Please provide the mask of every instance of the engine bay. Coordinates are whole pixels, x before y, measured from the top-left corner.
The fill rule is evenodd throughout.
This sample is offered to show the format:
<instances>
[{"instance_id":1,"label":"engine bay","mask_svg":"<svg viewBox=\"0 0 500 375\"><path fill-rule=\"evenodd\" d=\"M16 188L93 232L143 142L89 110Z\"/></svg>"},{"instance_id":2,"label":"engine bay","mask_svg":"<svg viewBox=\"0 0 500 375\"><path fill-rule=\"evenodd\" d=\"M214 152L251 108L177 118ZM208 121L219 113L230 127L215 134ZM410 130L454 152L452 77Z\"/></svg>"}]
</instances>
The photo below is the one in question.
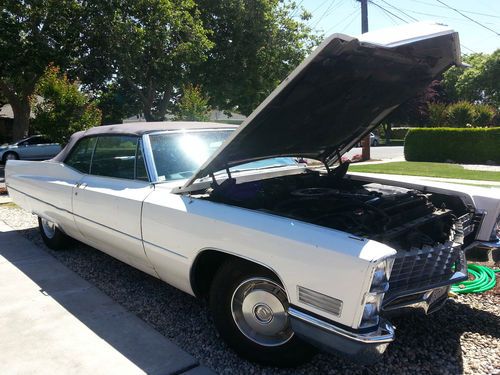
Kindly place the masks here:
<instances>
[{"instance_id":1,"label":"engine bay","mask_svg":"<svg viewBox=\"0 0 500 375\"><path fill-rule=\"evenodd\" d=\"M309 170L308 172L298 175L284 176L236 184L236 180L229 178L219 185L213 186L198 196L198 198L270 213L346 232L361 237L373 239L384 243L398 250L410 250L427 246L434 246L451 241L457 242L459 235L456 229L456 218L468 213L467 207L458 198L392 186L361 182L347 179L334 173L327 174Z\"/></svg>"}]
</instances>

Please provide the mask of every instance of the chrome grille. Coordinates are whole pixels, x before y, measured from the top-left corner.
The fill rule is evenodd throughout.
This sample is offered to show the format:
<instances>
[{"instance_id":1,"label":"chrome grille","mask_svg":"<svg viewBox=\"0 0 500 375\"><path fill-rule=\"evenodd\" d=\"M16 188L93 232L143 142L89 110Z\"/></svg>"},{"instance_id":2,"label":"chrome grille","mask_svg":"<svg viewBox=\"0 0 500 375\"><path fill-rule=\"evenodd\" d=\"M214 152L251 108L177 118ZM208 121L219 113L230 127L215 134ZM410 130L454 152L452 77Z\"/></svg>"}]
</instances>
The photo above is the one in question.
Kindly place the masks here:
<instances>
[{"instance_id":1,"label":"chrome grille","mask_svg":"<svg viewBox=\"0 0 500 375\"><path fill-rule=\"evenodd\" d=\"M340 316L342 308L342 301L338 299L331 297L298 285L298 296L300 301L311 306L335 315Z\"/></svg>"},{"instance_id":2,"label":"chrome grille","mask_svg":"<svg viewBox=\"0 0 500 375\"><path fill-rule=\"evenodd\" d=\"M433 247L429 246L424 246L418 249L412 249L407 252L399 252L395 260L392 270L389 282L390 286L385 298L386 300L390 299L392 295L397 295L404 291L419 290L423 290L434 285L445 282L453 276L454 272L452 266L460 261L461 245L452 241L449 241L444 244L439 244Z\"/></svg>"}]
</instances>

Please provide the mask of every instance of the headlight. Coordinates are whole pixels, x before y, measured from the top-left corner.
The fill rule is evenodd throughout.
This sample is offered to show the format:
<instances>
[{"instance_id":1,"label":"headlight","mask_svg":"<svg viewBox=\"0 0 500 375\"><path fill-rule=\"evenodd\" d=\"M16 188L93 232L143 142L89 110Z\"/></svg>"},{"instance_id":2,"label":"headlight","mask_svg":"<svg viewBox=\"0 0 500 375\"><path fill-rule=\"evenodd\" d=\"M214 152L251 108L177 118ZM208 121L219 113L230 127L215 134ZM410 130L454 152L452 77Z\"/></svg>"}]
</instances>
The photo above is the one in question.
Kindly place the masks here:
<instances>
[{"instance_id":1,"label":"headlight","mask_svg":"<svg viewBox=\"0 0 500 375\"><path fill-rule=\"evenodd\" d=\"M495 223L493 226L493 228L490 237L490 241L500 241L500 213Z\"/></svg>"},{"instance_id":2,"label":"headlight","mask_svg":"<svg viewBox=\"0 0 500 375\"><path fill-rule=\"evenodd\" d=\"M370 289L365 295L363 303L364 303L364 308L360 323L360 328L363 328L378 325L379 321L379 314L385 292L389 289L389 280L394 262L394 257L390 257L382 260L374 267Z\"/></svg>"}]
</instances>

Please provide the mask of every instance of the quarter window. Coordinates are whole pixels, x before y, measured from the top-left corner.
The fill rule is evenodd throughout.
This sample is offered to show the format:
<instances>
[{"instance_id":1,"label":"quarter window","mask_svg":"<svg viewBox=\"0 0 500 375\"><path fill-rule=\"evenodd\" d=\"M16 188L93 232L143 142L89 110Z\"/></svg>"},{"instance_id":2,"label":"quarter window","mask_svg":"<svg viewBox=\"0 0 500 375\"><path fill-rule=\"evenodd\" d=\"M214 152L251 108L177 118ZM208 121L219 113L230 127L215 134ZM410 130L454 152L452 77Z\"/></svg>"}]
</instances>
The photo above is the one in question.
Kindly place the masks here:
<instances>
[{"instance_id":1,"label":"quarter window","mask_svg":"<svg viewBox=\"0 0 500 375\"><path fill-rule=\"evenodd\" d=\"M92 155L94 151L97 139L98 138L92 137L93 138L85 138L79 141L77 145L73 149L70 155L65 161L66 164L70 166L83 173L89 174Z\"/></svg>"}]
</instances>

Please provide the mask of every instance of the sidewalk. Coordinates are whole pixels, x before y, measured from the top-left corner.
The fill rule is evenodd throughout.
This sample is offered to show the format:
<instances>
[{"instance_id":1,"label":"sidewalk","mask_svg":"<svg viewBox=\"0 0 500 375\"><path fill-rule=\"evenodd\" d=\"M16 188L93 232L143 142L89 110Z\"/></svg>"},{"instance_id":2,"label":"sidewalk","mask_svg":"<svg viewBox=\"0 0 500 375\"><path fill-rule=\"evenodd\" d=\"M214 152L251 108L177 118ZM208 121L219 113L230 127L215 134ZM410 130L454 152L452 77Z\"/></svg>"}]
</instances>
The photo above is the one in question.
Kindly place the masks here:
<instances>
[{"instance_id":1,"label":"sidewalk","mask_svg":"<svg viewBox=\"0 0 500 375\"><path fill-rule=\"evenodd\" d=\"M214 374L211 370L200 366L196 359L179 348L140 319L112 300L99 290L68 269L47 253L0 221L0 374L7 374L150 374Z\"/></svg>"}]
</instances>

